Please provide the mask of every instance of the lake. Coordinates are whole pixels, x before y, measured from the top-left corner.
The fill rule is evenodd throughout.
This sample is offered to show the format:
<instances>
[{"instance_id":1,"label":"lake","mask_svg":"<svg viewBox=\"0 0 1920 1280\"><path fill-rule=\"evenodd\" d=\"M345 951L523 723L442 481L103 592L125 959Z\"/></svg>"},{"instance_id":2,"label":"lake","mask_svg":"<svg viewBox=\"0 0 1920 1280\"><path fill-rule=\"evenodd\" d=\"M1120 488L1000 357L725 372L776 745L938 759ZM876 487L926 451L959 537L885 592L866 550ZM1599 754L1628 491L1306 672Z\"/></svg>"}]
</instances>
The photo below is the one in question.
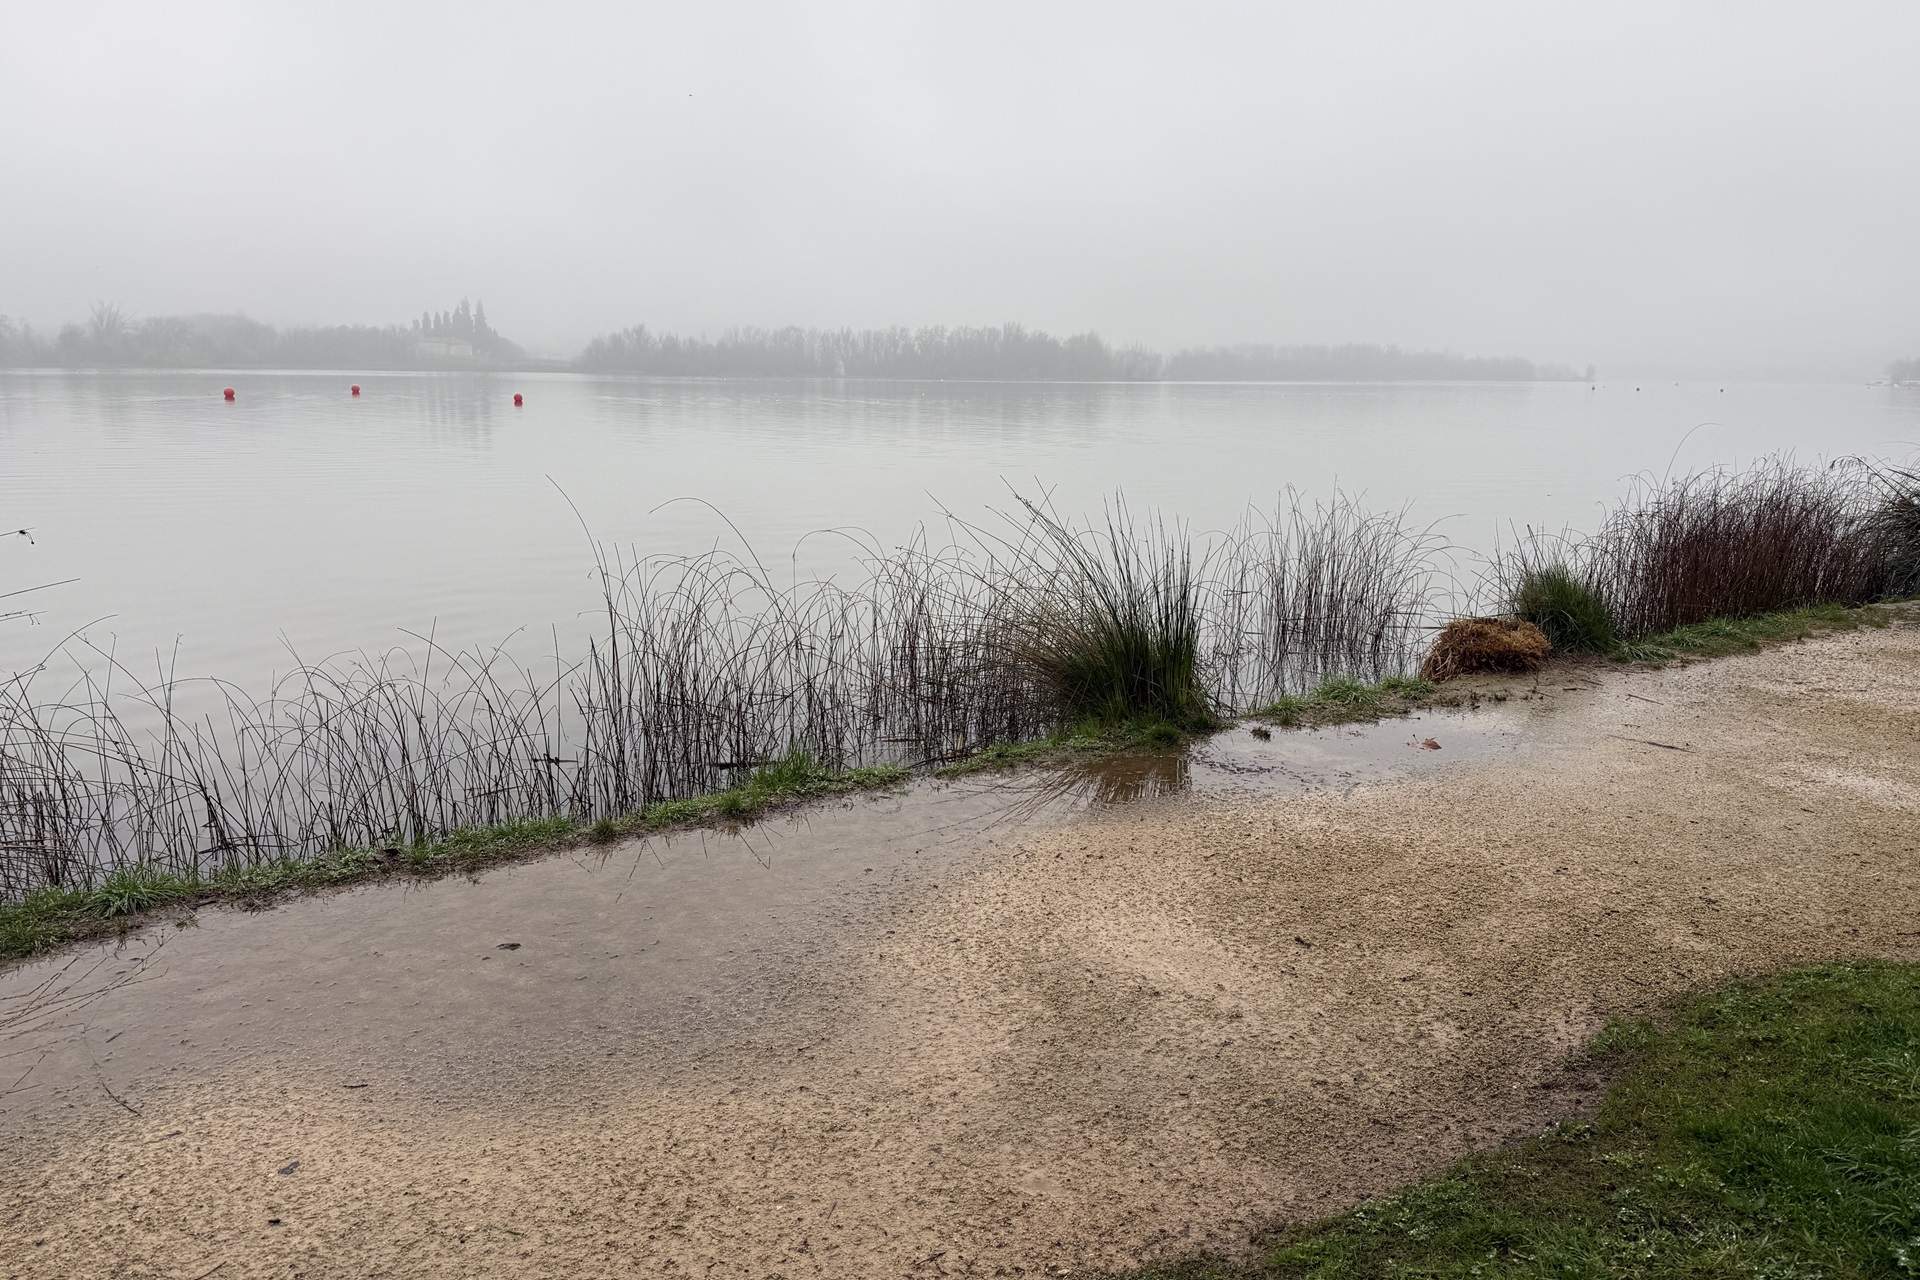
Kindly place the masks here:
<instances>
[{"instance_id":1,"label":"lake","mask_svg":"<svg viewBox=\"0 0 1920 1280\"><path fill-rule=\"evenodd\" d=\"M1340 487L1439 528L1471 576L1474 557L1514 527L1589 527L1634 473L1741 463L1780 450L1810 462L1856 454L1910 456L1920 438L1920 390L1859 385L1643 384L1059 384L640 380L575 376L202 371L99 373L0 372L0 525L34 534L0 541L0 590L69 578L77 581L32 596L38 620L0 624L0 671L26 666L76 628L127 657L179 646L179 671L250 681L289 666L288 646L307 656L406 643L405 630L428 631L456 647L575 628L597 601L588 535L650 554L736 544L733 524L771 568L834 572L852 564L852 543L812 532L854 526L889 544L946 509L977 521L1021 492L1050 490L1063 513L1096 513L1111 493L1215 529L1292 485L1314 500Z\"/></svg>"}]
</instances>

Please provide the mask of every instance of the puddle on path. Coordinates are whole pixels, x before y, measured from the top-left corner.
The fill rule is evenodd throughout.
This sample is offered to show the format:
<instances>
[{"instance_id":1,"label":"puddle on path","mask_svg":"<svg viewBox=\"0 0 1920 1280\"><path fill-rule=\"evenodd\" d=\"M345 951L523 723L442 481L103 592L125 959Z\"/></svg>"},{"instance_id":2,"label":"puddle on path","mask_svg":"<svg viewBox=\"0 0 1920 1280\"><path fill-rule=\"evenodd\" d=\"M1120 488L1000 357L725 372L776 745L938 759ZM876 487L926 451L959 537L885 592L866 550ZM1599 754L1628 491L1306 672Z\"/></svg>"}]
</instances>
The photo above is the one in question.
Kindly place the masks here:
<instances>
[{"instance_id":1,"label":"puddle on path","mask_svg":"<svg viewBox=\"0 0 1920 1280\"><path fill-rule=\"evenodd\" d=\"M833 992L837 966L816 962L863 930L882 930L893 902L963 870L969 852L1092 807L1195 793L1341 788L1452 767L1519 749L1527 733L1523 715L1438 712L1379 724L1255 736L1241 726L1182 754L1128 756L944 783L923 781L900 793L819 805L731 831L698 831L494 868L475 877L380 885L295 899L262 913L222 908L0 974L0 1132L84 1094L94 1104L230 1070L294 1071L337 1087L397 1088L455 1105L478 1105L491 1091L520 1089L562 1065L614 1058L623 1072L677 1070L771 1020Z\"/></svg>"},{"instance_id":2,"label":"puddle on path","mask_svg":"<svg viewBox=\"0 0 1920 1280\"><path fill-rule=\"evenodd\" d=\"M1429 775L1458 765L1483 763L1504 754L1546 748L1533 711L1498 707L1478 710L1436 710L1387 721L1304 730L1276 730L1263 740L1247 725L1236 726L1201 743L1183 755L1149 754L1097 758L1060 768L1051 780L1055 787L1075 795L1081 804L1117 804L1192 792L1203 795L1249 792L1271 794L1312 789L1346 790L1361 785Z\"/></svg>"},{"instance_id":3,"label":"puddle on path","mask_svg":"<svg viewBox=\"0 0 1920 1280\"><path fill-rule=\"evenodd\" d=\"M812 806L734 830L705 829L493 868L473 877L382 884L297 898L260 913L224 907L199 911L188 928L160 922L124 940L29 964L0 976L0 1125L81 1088L125 1094L160 1076L195 1075L264 1060L337 1079L461 1095L481 1085L507 1087L562 1060L621 1055L641 1067L681 1062L758 1023L769 1006L788 1006L824 978L806 960L847 927L882 910L890 896L937 881L939 871L1012 824L1052 820L1076 807L1075 791L1041 787L1037 777L963 786L917 785L904 792Z\"/></svg>"}]
</instances>

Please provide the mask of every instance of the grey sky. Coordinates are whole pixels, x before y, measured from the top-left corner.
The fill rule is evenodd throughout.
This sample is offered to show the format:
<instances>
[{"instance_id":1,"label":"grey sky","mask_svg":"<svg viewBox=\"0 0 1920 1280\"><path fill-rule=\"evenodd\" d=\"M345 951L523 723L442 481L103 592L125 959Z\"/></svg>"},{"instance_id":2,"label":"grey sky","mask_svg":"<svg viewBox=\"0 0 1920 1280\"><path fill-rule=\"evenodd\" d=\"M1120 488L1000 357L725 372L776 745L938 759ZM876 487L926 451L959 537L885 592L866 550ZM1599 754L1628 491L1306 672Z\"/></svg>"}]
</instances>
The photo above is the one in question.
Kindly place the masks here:
<instances>
[{"instance_id":1,"label":"grey sky","mask_svg":"<svg viewBox=\"0 0 1920 1280\"><path fill-rule=\"evenodd\" d=\"M0 47L0 311L51 324L112 298L138 314L234 309L275 322L402 320L465 295L483 297L497 326L539 350L563 351L608 327L1021 321L1151 343L1369 340L1621 365L1862 373L1919 348L1920 3L1400 4L873 4L101 3L94 0L9 0Z\"/></svg>"}]
</instances>

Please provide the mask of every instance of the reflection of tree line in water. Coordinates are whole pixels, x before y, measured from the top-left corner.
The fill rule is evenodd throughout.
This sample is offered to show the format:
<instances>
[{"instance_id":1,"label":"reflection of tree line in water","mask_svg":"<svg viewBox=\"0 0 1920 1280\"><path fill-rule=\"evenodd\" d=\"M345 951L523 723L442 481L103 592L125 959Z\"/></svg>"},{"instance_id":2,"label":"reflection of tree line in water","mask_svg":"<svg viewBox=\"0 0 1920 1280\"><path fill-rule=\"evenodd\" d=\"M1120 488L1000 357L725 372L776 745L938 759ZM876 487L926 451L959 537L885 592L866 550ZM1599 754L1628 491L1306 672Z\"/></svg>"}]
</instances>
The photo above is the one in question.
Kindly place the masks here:
<instances>
[{"instance_id":1,"label":"reflection of tree line in water","mask_svg":"<svg viewBox=\"0 0 1920 1280\"><path fill-rule=\"evenodd\" d=\"M1067 523L1043 504L1023 503L982 526L946 514L949 538L864 549L862 580L778 586L750 551L628 561L596 549L604 612L595 638L539 674L499 649L452 653L434 645L301 667L258 694L224 682L142 676L81 642L0 687L0 899L50 885L91 885L108 869L135 864L180 875L436 839L452 831L554 815L581 822L635 813L653 802L722 791L753 766L799 753L833 770L879 762L934 764L1078 723L1151 720L1196 729L1341 676L1371 681L1412 669L1452 586L1437 536L1339 498L1317 507L1288 498L1276 513L1209 536L1113 505L1100 523ZM1741 475L1707 475L1641 487L1588 539L1526 537L1475 591L1504 601L1548 559L1599 591L1627 637L1717 614L1866 600L1920 589L1920 528L1913 476L1861 467L1813 471L1772 464ZM1116 794L1175 782L1151 772L1095 782Z\"/></svg>"}]
</instances>

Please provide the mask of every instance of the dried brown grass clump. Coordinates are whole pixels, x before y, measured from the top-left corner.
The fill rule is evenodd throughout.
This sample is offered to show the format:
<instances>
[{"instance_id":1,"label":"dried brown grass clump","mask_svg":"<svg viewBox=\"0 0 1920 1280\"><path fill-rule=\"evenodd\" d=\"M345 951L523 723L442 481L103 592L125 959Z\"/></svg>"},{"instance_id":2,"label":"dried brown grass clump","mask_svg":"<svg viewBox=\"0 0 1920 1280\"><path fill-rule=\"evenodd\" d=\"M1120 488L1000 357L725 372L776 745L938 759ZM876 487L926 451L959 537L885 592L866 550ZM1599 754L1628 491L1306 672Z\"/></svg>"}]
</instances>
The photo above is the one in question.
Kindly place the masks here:
<instances>
[{"instance_id":1,"label":"dried brown grass clump","mask_svg":"<svg viewBox=\"0 0 1920 1280\"><path fill-rule=\"evenodd\" d=\"M1523 672L1535 670L1545 662L1551 647L1546 634L1534 623L1516 619L1481 617L1456 619L1440 632L1421 668L1422 677L1437 682L1476 672Z\"/></svg>"}]
</instances>

